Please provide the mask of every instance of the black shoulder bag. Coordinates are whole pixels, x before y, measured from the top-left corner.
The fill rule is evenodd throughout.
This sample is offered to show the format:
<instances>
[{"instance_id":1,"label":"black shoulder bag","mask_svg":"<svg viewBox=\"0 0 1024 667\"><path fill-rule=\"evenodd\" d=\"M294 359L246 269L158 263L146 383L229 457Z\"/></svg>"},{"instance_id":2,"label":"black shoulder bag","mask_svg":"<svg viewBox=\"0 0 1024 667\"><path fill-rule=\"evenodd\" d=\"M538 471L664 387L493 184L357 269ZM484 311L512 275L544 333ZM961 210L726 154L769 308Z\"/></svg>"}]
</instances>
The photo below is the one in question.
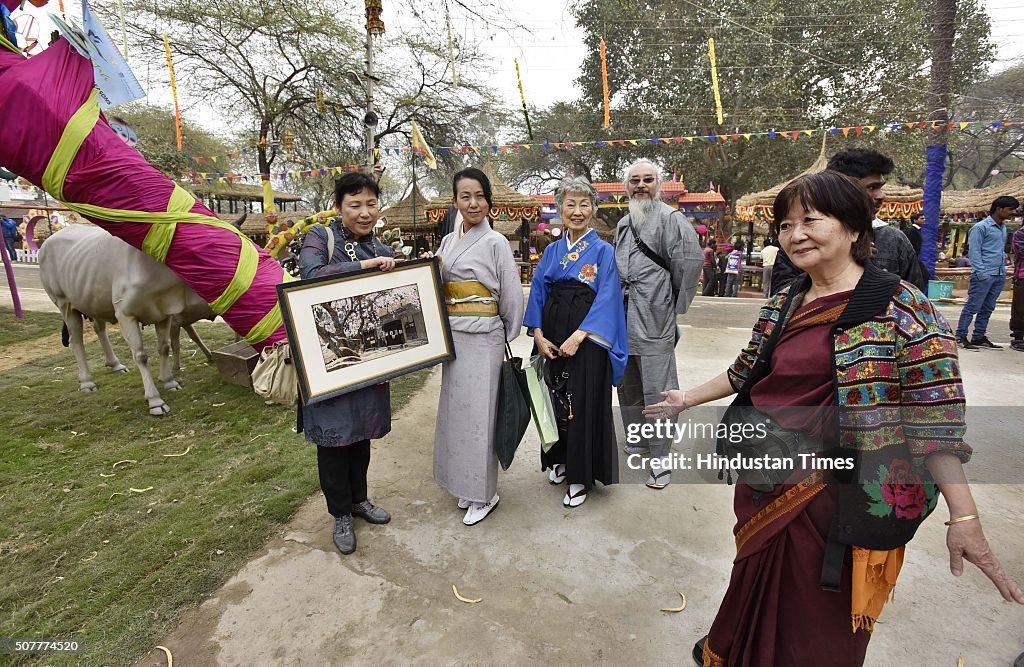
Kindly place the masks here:
<instances>
[{"instance_id":1,"label":"black shoulder bag","mask_svg":"<svg viewBox=\"0 0 1024 667\"><path fill-rule=\"evenodd\" d=\"M753 386L769 374L772 355L775 347L795 306L797 300L791 293L783 303L778 322L757 357L752 368L739 392L722 417L721 424L725 425L725 435L717 439L716 453L729 459L761 459L766 456L773 460L784 459L796 460L799 453L819 453L822 449L821 443L801 432L784 430L768 416L754 407L750 395ZM776 485L785 483L793 470L761 468L749 469L742 465L737 473L738 481L762 492L770 492ZM731 470L727 481L732 484ZM724 475L720 471L719 480Z\"/></svg>"}]
</instances>

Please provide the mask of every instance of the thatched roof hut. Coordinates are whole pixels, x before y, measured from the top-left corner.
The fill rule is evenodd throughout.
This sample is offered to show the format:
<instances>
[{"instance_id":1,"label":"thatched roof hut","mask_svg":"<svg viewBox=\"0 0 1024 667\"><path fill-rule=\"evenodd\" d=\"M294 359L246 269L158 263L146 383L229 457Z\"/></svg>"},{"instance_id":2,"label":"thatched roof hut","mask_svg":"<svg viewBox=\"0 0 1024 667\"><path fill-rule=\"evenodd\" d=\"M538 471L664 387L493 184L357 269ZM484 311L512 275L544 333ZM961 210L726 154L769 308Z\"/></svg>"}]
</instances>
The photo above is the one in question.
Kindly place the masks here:
<instances>
[{"instance_id":1,"label":"thatched roof hut","mask_svg":"<svg viewBox=\"0 0 1024 667\"><path fill-rule=\"evenodd\" d=\"M959 191L944 191L941 211L943 216L954 218L954 222L963 222L968 225L971 220L983 218L988 215L992 202L999 196L1012 196L1024 202L1024 176L1020 176L988 188Z\"/></svg>"},{"instance_id":2,"label":"thatched roof hut","mask_svg":"<svg viewBox=\"0 0 1024 667\"><path fill-rule=\"evenodd\" d=\"M391 229L396 227L405 232L412 232L415 224L416 234L424 233L435 230L438 224L427 219L425 209L428 204L428 200L419 189L418 185L414 185L402 199L395 204L384 209L380 214L380 219L385 221L385 228ZM412 207L415 199L415 211Z\"/></svg>"},{"instance_id":3,"label":"thatched roof hut","mask_svg":"<svg viewBox=\"0 0 1024 667\"><path fill-rule=\"evenodd\" d=\"M766 190L746 195L738 199L735 206L737 219L747 222L753 221L756 227L763 229L762 233L767 233L769 225L774 221L773 203L776 197L783 188L797 178L822 171L827 168L828 160L825 141L823 140L820 154L812 165L799 174ZM912 214L921 212L923 205L923 191L919 188L913 188L890 180L882 189L886 199L877 215L882 220L909 219Z\"/></svg>"},{"instance_id":4,"label":"thatched roof hut","mask_svg":"<svg viewBox=\"0 0 1024 667\"><path fill-rule=\"evenodd\" d=\"M481 167L491 182L493 206L491 212L494 228L507 237L517 237L522 222L540 222L541 202L536 199L513 190L498 177L489 161ZM448 194L439 197L425 205L427 218L433 224L439 224L454 199Z\"/></svg>"},{"instance_id":5,"label":"thatched roof hut","mask_svg":"<svg viewBox=\"0 0 1024 667\"><path fill-rule=\"evenodd\" d=\"M203 182L190 186L194 193L199 197L207 199L214 199L262 202L263 198L262 186L258 185L239 183L207 183ZM301 197L274 189L273 191L275 203L288 203L301 201Z\"/></svg>"}]
</instances>

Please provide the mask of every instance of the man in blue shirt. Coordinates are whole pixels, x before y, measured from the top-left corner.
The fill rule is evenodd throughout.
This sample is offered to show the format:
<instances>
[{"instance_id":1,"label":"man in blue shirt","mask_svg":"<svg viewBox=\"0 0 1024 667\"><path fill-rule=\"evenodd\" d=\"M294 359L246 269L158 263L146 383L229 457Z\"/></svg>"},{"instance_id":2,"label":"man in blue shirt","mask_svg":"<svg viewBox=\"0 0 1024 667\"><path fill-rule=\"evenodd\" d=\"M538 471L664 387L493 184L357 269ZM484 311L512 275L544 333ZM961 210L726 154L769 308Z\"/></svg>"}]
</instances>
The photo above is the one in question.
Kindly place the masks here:
<instances>
[{"instance_id":1,"label":"man in blue shirt","mask_svg":"<svg viewBox=\"0 0 1024 667\"><path fill-rule=\"evenodd\" d=\"M1004 286L1006 275L1005 252L1007 233L1005 222L1013 218L1016 210L1020 205L1017 199L1006 195L993 200L988 217L972 226L968 236L969 248L969 257L973 271L969 283L967 301L959 319L956 335L958 346L965 349L987 348L999 350L1003 347L991 342L985 335L990 317L995 308L997 299ZM976 314L973 338L968 339L968 330Z\"/></svg>"},{"instance_id":2,"label":"man in blue shirt","mask_svg":"<svg viewBox=\"0 0 1024 667\"><path fill-rule=\"evenodd\" d=\"M17 245L20 241L17 223L9 218L5 216L0 215L0 227L2 227L2 238L8 254L12 261L17 261L17 256L16 251Z\"/></svg>"}]
</instances>

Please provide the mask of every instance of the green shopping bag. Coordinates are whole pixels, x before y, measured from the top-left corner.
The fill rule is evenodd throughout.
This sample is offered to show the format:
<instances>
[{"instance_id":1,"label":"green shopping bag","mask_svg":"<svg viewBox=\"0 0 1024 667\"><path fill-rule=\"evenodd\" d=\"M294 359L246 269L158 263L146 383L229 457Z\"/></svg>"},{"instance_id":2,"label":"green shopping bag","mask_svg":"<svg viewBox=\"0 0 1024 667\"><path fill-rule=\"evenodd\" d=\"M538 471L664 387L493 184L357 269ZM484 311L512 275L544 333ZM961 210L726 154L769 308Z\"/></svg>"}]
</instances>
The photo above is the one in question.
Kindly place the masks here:
<instances>
[{"instance_id":1,"label":"green shopping bag","mask_svg":"<svg viewBox=\"0 0 1024 667\"><path fill-rule=\"evenodd\" d=\"M511 349L506 342L506 359L502 362L497 400L497 412L495 422L495 448L497 457L504 471L511 465L515 453L529 424L531 417L530 403L528 399L527 374L521 367L521 359L512 356Z\"/></svg>"},{"instance_id":2,"label":"green shopping bag","mask_svg":"<svg viewBox=\"0 0 1024 667\"><path fill-rule=\"evenodd\" d=\"M531 413L541 444L542 449L546 454L559 438L559 434L550 392L544 380L544 364L548 362L542 355L536 355L531 358L531 364L526 370L527 383L529 391Z\"/></svg>"}]
</instances>

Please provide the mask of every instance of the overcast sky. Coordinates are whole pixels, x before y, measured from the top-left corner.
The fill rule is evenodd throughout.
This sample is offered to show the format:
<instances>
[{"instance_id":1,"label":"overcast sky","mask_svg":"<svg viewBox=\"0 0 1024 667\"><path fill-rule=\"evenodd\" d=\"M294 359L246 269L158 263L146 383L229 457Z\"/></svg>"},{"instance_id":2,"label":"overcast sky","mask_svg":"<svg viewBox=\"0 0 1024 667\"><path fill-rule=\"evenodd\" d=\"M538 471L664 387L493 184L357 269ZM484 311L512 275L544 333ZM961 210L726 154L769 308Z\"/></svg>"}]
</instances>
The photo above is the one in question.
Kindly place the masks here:
<instances>
[{"instance_id":1,"label":"overcast sky","mask_svg":"<svg viewBox=\"0 0 1024 667\"><path fill-rule=\"evenodd\" d=\"M571 0L509 0L507 13L531 31L511 35L498 30L490 30L465 16L453 16L453 30L459 38L478 43L494 63L491 72L476 74L490 79L505 102L513 109L521 108L513 59L519 59L527 101L532 106L546 106L556 101L575 99L580 94L574 82L585 53L581 32L576 26L570 10ZM992 72L1004 69L1024 55L1024 0L984 0L992 20L992 38L998 49ZM148 93L150 103L169 106L171 98L165 70L149 71L143 66L135 72ZM187 99L182 102L188 117L215 131L226 131L228 119L199 100ZM408 12L408 4L394 0L384 0L384 19L389 31L399 30L414 19ZM77 0L66 0L65 5L72 17L80 16ZM40 34L47 35L50 29L44 18L36 23ZM108 31L119 45L120 35L118 26L107 26ZM446 34L439 32L439 39L446 39ZM57 2L50 2L54 10Z\"/></svg>"}]
</instances>

